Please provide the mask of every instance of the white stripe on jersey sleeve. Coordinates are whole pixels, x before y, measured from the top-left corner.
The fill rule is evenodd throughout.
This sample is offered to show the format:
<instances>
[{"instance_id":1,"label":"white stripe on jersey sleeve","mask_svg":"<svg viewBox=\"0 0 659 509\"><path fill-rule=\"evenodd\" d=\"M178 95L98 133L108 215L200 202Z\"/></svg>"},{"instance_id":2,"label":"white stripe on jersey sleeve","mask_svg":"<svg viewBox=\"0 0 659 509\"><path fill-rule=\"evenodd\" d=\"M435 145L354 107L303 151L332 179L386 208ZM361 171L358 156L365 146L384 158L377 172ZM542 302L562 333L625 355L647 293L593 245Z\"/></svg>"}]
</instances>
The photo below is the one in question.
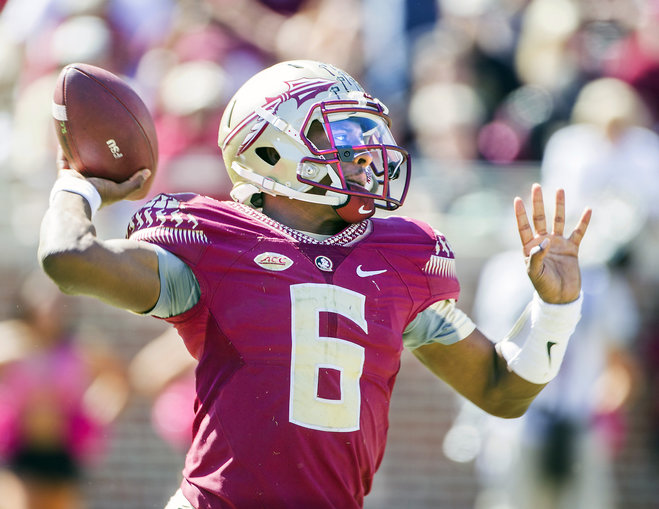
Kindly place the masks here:
<instances>
[{"instance_id":1,"label":"white stripe on jersey sleeve","mask_svg":"<svg viewBox=\"0 0 659 509\"><path fill-rule=\"evenodd\" d=\"M406 348L413 350L427 344L438 343L449 345L457 342L463 339L473 332L476 326L466 314L456 307L456 299L449 299L436 302L418 314L403 332L403 343Z\"/></svg>"},{"instance_id":2,"label":"white stripe on jersey sleeve","mask_svg":"<svg viewBox=\"0 0 659 509\"><path fill-rule=\"evenodd\" d=\"M142 314L165 318L178 315L190 309L200 300L200 288L197 280L190 267L174 254L157 245L151 244L158 256L160 283L160 294L159 299L154 308Z\"/></svg>"}]
</instances>

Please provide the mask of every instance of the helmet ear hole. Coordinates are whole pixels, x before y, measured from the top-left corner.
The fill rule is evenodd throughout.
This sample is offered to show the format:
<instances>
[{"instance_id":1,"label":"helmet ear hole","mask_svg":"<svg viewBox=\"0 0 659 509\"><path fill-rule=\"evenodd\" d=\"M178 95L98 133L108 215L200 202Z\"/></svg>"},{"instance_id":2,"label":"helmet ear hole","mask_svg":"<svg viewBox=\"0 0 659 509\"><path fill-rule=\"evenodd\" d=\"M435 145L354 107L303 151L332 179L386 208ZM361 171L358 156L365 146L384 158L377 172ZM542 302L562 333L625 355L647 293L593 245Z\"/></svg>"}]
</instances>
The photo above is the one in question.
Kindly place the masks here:
<instances>
[{"instance_id":1,"label":"helmet ear hole","mask_svg":"<svg viewBox=\"0 0 659 509\"><path fill-rule=\"evenodd\" d=\"M255 149L256 155L269 165L273 166L280 160L280 156L276 149L272 147L259 147Z\"/></svg>"},{"instance_id":2,"label":"helmet ear hole","mask_svg":"<svg viewBox=\"0 0 659 509\"><path fill-rule=\"evenodd\" d=\"M250 202L253 207L256 208L262 208L263 206L263 194L261 193L256 193L250 198Z\"/></svg>"}]
</instances>

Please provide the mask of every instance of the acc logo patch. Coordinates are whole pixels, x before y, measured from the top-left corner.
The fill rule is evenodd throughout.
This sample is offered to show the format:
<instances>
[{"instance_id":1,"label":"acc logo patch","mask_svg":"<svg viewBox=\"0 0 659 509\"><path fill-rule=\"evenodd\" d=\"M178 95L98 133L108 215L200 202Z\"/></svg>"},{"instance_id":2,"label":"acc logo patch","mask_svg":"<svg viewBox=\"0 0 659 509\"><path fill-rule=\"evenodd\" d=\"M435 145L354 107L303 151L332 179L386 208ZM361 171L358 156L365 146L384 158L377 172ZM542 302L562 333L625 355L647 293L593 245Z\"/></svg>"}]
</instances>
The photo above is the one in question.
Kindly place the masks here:
<instances>
[{"instance_id":1,"label":"acc logo patch","mask_svg":"<svg viewBox=\"0 0 659 509\"><path fill-rule=\"evenodd\" d=\"M258 255L254 258L254 262L261 267L267 270L276 271L282 271L287 269L293 265L293 261L288 257L281 254L270 252L266 252Z\"/></svg>"}]
</instances>

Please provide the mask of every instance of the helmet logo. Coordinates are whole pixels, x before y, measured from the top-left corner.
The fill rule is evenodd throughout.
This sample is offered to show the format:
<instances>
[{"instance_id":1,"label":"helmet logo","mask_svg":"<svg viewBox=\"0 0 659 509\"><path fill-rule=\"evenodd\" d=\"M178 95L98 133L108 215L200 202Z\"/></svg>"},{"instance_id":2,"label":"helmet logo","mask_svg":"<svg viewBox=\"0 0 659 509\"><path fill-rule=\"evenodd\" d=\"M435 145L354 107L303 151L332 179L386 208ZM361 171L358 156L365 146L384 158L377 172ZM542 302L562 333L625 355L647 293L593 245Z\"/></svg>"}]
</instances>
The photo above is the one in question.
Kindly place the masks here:
<instances>
[{"instance_id":1,"label":"helmet logo","mask_svg":"<svg viewBox=\"0 0 659 509\"><path fill-rule=\"evenodd\" d=\"M326 79L304 78L294 80L285 82L289 89L277 96L266 98L266 102L262 108L275 114L281 105L291 99L295 100L298 106L324 92L328 90L335 84L335 80ZM236 133L245 125L257 118L259 119L253 126L239 147L237 152L237 156L243 153L262 133L268 125L267 121L254 112L244 119L232 132Z\"/></svg>"},{"instance_id":2,"label":"helmet logo","mask_svg":"<svg viewBox=\"0 0 659 509\"><path fill-rule=\"evenodd\" d=\"M288 87L287 91L273 98L268 98L264 108L276 112L280 105L290 99L296 100L298 106L315 97L319 94L328 90L335 84L335 80L321 79L303 78L285 82Z\"/></svg>"}]
</instances>

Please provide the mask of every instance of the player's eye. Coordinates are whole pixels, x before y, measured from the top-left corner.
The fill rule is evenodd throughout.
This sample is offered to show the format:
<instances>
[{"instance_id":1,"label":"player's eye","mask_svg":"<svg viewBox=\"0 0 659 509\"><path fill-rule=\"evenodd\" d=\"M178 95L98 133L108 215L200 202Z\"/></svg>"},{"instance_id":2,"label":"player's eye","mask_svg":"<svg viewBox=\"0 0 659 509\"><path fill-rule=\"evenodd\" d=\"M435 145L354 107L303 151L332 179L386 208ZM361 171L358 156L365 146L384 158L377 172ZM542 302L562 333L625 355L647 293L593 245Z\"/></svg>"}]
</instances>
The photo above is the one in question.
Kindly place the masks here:
<instances>
[{"instance_id":1,"label":"player's eye","mask_svg":"<svg viewBox=\"0 0 659 509\"><path fill-rule=\"evenodd\" d=\"M347 134L343 133L334 133L334 139L337 145L341 144L342 146L348 139L348 138Z\"/></svg>"}]
</instances>

